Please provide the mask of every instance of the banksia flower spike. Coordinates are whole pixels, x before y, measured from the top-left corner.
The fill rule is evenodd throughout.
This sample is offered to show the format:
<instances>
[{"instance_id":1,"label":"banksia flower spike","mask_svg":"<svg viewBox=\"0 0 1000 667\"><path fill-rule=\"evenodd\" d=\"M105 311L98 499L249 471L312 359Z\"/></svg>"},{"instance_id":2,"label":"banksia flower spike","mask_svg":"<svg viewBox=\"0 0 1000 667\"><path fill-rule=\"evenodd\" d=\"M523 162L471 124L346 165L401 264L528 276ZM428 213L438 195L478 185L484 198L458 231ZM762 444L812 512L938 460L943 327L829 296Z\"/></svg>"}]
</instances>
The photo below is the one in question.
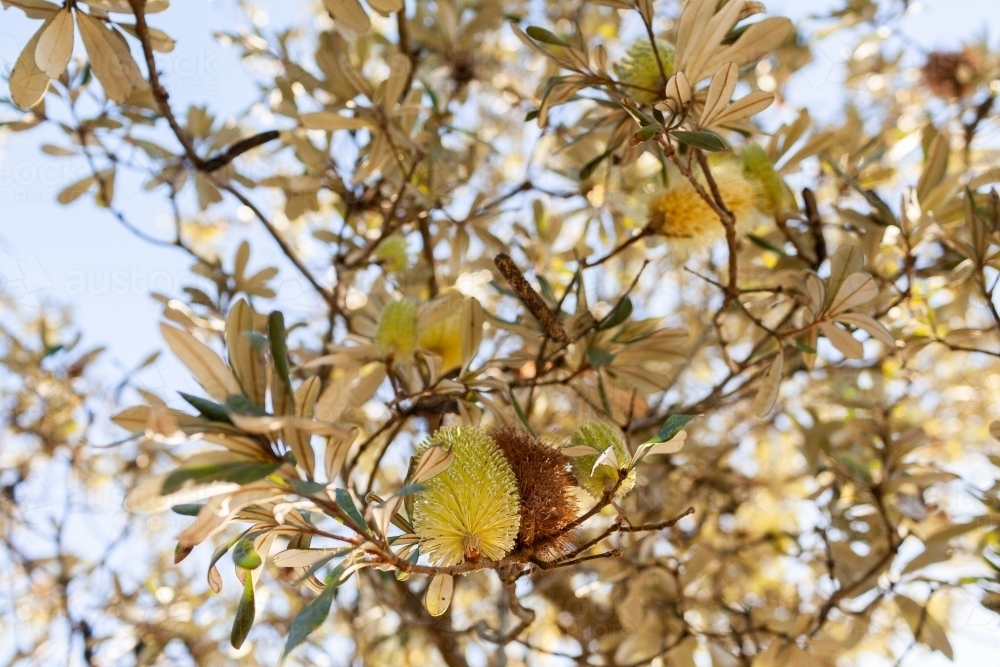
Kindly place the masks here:
<instances>
[{"instance_id":1,"label":"banksia flower spike","mask_svg":"<svg viewBox=\"0 0 1000 667\"><path fill-rule=\"evenodd\" d=\"M794 200L790 190L778 174L763 148L756 144L750 144L745 147L740 155L744 173L757 190L756 204L758 209L768 214L775 214L794 206Z\"/></svg>"},{"instance_id":2,"label":"banksia flower spike","mask_svg":"<svg viewBox=\"0 0 1000 667\"><path fill-rule=\"evenodd\" d=\"M653 103L663 98L667 81L663 74L668 78L674 74L674 47L664 40L657 40L657 49L662 67L662 74L649 39L641 39L630 46L625 57L620 65L616 66L616 73L623 82L631 85L626 87L625 92L628 96L645 103Z\"/></svg>"},{"instance_id":3,"label":"banksia flower spike","mask_svg":"<svg viewBox=\"0 0 1000 667\"><path fill-rule=\"evenodd\" d=\"M499 562L514 546L520 524L520 504L517 478L500 448L485 432L469 427L445 427L437 431L417 449L418 457L432 445L441 444L454 452L454 460L447 469L423 483L426 488L414 497L413 520L415 531L421 538L421 550L436 566L449 566L482 558Z\"/></svg>"},{"instance_id":4,"label":"banksia flower spike","mask_svg":"<svg viewBox=\"0 0 1000 667\"><path fill-rule=\"evenodd\" d=\"M675 251L688 252L706 246L725 237L725 229L718 215L709 203L704 200L691 183L678 174L670 187L654 196L649 205L648 216L648 227L654 233L665 236ZM757 189L740 169L727 164L713 167L713 175L726 208L734 215L738 229L745 227L751 220L757 196Z\"/></svg>"},{"instance_id":5,"label":"banksia flower spike","mask_svg":"<svg viewBox=\"0 0 1000 667\"><path fill-rule=\"evenodd\" d=\"M376 346L381 353L387 356L391 354L396 360L403 360L411 358L417 346L416 305L408 300L397 300L386 305L379 318L375 341Z\"/></svg>"},{"instance_id":6,"label":"banksia flower spike","mask_svg":"<svg viewBox=\"0 0 1000 667\"><path fill-rule=\"evenodd\" d=\"M578 508L572 489L575 484L569 469L569 460L556 449L540 443L526 433L512 426L508 426L493 432L492 438L504 453L518 480L521 502L521 518L517 541L517 547L528 549L539 544L537 556L549 560L564 554L570 544L570 536L560 534L563 528L577 517Z\"/></svg>"},{"instance_id":7,"label":"banksia flower spike","mask_svg":"<svg viewBox=\"0 0 1000 667\"><path fill-rule=\"evenodd\" d=\"M571 447L587 446L603 453L608 447L612 447L620 466L626 466L631 459L631 454L619 429L604 422L592 421L579 427L573 435L570 443ZM571 459L573 471L580 486L592 496L600 499L608 489L618 482L619 476L617 469L604 465L593 468L598 458L599 454L584 456L578 456ZM621 483L615 494L616 499L624 496L634 487L636 475L634 468Z\"/></svg>"}]
</instances>

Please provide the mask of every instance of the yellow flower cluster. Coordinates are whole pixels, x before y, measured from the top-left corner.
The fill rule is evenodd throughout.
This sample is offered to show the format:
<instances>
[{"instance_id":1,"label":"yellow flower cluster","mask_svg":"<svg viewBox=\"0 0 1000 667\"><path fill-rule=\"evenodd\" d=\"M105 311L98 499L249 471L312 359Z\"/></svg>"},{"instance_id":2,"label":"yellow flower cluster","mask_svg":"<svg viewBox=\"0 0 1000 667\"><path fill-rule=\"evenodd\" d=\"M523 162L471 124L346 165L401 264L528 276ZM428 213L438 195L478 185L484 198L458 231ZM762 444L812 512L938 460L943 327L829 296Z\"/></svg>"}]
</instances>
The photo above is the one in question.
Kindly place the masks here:
<instances>
[{"instance_id":1,"label":"yellow flower cluster","mask_svg":"<svg viewBox=\"0 0 1000 667\"><path fill-rule=\"evenodd\" d=\"M678 176L670 187L654 196L648 206L648 225L652 231L667 238L673 248L680 251L689 251L706 246L725 236L725 229L717 213L688 180ZM733 214L738 228L745 228L750 221L757 197L757 189L739 168L726 164L714 168L712 173L727 209Z\"/></svg>"},{"instance_id":2,"label":"yellow flower cluster","mask_svg":"<svg viewBox=\"0 0 1000 667\"><path fill-rule=\"evenodd\" d=\"M454 460L447 469L425 482L426 489L415 495L413 513L414 527L422 539L421 551L436 565L447 566L482 558L499 561L514 547L520 524L520 502L517 479L503 452L490 436L473 427L447 427L438 430L417 449L418 457L432 445L441 444L454 453Z\"/></svg>"}]
</instances>

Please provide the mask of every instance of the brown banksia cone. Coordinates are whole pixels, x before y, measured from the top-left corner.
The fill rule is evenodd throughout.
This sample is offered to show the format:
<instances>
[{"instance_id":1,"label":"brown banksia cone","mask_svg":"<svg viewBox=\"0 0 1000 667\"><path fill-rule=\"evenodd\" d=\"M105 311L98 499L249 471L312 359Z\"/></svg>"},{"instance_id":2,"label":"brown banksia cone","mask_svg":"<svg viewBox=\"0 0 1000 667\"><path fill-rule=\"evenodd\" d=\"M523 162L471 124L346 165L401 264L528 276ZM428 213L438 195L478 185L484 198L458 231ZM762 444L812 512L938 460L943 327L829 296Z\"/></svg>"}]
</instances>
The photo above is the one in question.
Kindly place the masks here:
<instances>
[{"instance_id":1,"label":"brown banksia cone","mask_svg":"<svg viewBox=\"0 0 1000 667\"><path fill-rule=\"evenodd\" d=\"M926 62L922 69L923 76L928 86L934 94L946 100L963 97L972 91L975 85L974 80L979 68L978 58L973 52L966 50L957 52L940 52L936 51L929 54Z\"/></svg>"},{"instance_id":2,"label":"brown banksia cone","mask_svg":"<svg viewBox=\"0 0 1000 667\"><path fill-rule=\"evenodd\" d=\"M578 509L573 489L574 479L569 469L569 460L555 448L544 445L516 427L506 426L494 432L492 437L506 457L517 478L521 496L521 520L517 540L518 548L538 548L536 555L544 560L551 560L567 552L571 542L570 535L560 534L564 527L576 518Z\"/></svg>"}]
</instances>

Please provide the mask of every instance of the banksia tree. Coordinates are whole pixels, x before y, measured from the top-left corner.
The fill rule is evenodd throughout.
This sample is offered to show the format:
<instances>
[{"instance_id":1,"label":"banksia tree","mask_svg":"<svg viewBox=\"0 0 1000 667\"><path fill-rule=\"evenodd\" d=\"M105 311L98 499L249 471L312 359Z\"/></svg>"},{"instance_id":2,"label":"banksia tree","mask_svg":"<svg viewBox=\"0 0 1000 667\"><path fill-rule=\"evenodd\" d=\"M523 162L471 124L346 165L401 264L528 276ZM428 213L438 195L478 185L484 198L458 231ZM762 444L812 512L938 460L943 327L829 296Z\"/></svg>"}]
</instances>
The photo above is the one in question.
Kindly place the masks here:
<instances>
[{"instance_id":1,"label":"banksia tree","mask_svg":"<svg viewBox=\"0 0 1000 667\"><path fill-rule=\"evenodd\" d=\"M23 156L25 137L46 138L41 150L80 175L56 194L17 169L18 194L2 228L18 248L39 226L16 218L22 206L74 205L64 224L78 226L77 212L104 216L151 245L140 261L187 256L193 267L175 283L141 271L166 324L157 338L149 312L124 305L82 338L111 340L96 366L44 315L21 327L7 305L38 298L36 276L0 252L0 365L10 371L0 383L0 579L24 599L0 605L1 655L29 664L197 663L394 665L544 664L691 665L701 652L718 665L852 664L860 650L883 651L886 664L923 664L922 646L951 655L947 624L952 600L999 610L997 572L968 563L998 564L1000 486L980 461L999 463L1000 409L988 391L1000 375L1000 194L999 51L985 39L913 53L905 21L915 3L851 2L799 27L750 0L327 0L304 3L231 2L204 63L232 52L224 81L187 78L160 55L175 47L163 26L204 27L197 4L153 0L2 0L4 27L23 48L0 85L0 144ZM812 24L849 50L842 111L797 77L811 57ZM95 548L79 549L81 498L117 498L129 486L128 509L153 513ZM70 270L60 294L123 293L125 279ZM115 350L123 336L173 351L134 365ZM183 583L193 562L205 564L209 593ZM60 237L46 234L34 251L44 268ZM94 521L110 528L125 516L104 502ZM268 5L294 8L269 22ZM955 480L975 460L976 479Z\"/></svg>"},{"instance_id":2,"label":"banksia tree","mask_svg":"<svg viewBox=\"0 0 1000 667\"><path fill-rule=\"evenodd\" d=\"M455 456L448 469L425 482L427 488L417 493L413 503L413 525L421 540L421 549L435 564L445 566L484 559L499 561L514 547L519 528L520 510L518 483L510 464L494 440L478 429L467 427L447 427L440 429L417 449L418 457L434 445L440 445Z\"/></svg>"},{"instance_id":3,"label":"banksia tree","mask_svg":"<svg viewBox=\"0 0 1000 667\"><path fill-rule=\"evenodd\" d=\"M573 488L575 484L569 469L569 460L555 448L541 443L523 431L512 426L506 426L492 433L492 437L502 451L514 471L519 486L521 502L521 516L517 542L518 548L538 553L542 559L550 559L564 553L570 543L570 536L566 534L565 527L576 518L578 509Z\"/></svg>"}]
</instances>

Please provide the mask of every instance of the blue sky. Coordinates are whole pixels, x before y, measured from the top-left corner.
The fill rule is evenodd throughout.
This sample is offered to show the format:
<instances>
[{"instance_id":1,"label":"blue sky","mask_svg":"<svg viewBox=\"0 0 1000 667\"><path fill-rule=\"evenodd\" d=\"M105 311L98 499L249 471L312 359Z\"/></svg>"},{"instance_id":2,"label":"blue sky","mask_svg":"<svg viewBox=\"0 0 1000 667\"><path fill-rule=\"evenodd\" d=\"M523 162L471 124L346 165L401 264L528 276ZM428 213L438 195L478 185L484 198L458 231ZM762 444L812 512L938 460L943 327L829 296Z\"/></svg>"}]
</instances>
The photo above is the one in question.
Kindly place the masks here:
<instances>
[{"instance_id":1,"label":"blue sky","mask_svg":"<svg viewBox=\"0 0 1000 667\"><path fill-rule=\"evenodd\" d=\"M66 208L54 202L56 193L86 173L76 160L43 155L38 149L42 142L65 143L57 133L36 132L0 135L0 287L30 309L42 302L71 305L87 343L108 345L110 362L125 370L162 345L157 328L162 308L148 296L149 288L175 293L191 262L186 255L174 249L154 247L136 238L84 197ZM230 30L243 19L232 3L221 1L175 0L174 7L150 20L179 41L173 53L159 55L174 106L182 109L191 103L206 103L220 116L243 111L260 93L233 53L212 39L214 30ZM1000 4L995 0L928 0L903 23L906 36L928 48L954 48L963 37L988 35L994 45L1000 32ZM849 43L838 36L818 43L813 64L801 76L801 81L790 91L793 101L812 105L820 115L837 110L841 69ZM994 616L969 604L952 621L962 629L955 643L958 665L991 664L986 658L1000 654L1000 636ZM268 238L252 227L239 225L225 245L233 249L244 236L255 241L251 269L273 264L282 269L278 301L292 301L296 310L310 307L298 278ZM118 201L130 219L156 234L171 236L165 199L138 192L139 179L130 179L119 188ZM0 11L0 61L7 72L37 23L26 19L18 9ZM769 0L767 10L799 20L841 3L824 0ZM164 360L142 378L153 389L183 387L189 380L173 364ZM287 1L261 4L283 9L271 20L292 21L306 13L300 8L289 14ZM908 665L948 664L940 657L913 652ZM220 207L220 214L235 216L235 206Z\"/></svg>"}]
</instances>

